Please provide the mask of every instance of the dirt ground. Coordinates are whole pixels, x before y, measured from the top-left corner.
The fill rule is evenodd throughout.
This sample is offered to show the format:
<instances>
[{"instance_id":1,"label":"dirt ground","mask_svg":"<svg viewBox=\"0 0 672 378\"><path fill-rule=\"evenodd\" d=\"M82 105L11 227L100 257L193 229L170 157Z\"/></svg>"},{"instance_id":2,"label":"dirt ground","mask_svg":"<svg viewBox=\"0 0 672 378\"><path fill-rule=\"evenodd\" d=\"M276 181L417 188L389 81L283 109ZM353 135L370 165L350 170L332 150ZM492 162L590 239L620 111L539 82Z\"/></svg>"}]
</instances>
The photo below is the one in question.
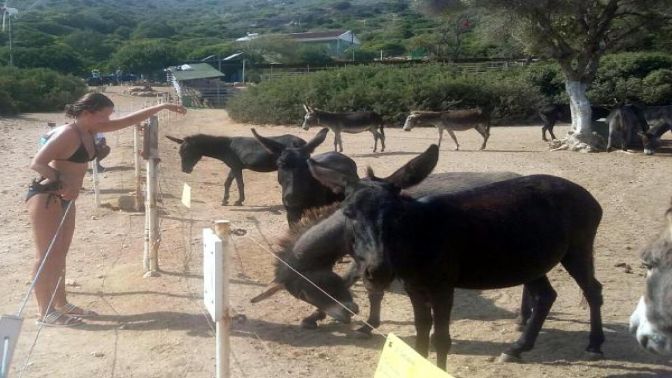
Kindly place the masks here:
<instances>
[{"instance_id":1,"label":"dirt ground","mask_svg":"<svg viewBox=\"0 0 672 378\"><path fill-rule=\"evenodd\" d=\"M134 189L132 133L127 129L107 135L113 153L102 164L108 168L101 178L103 208L95 208L90 179L78 200L77 228L68 261L69 301L98 311L103 315L78 328L43 328L24 369L37 332L35 306L32 297L24 313L24 324L12 367L12 376L49 377L213 377L215 369L215 331L202 306L202 230L216 219L231 219L234 228L246 230L246 235L232 237L235 246L231 302L237 316L232 328L232 377L372 377L385 340L379 334L366 341L352 336L355 326L326 321L316 330L302 330L297 324L312 308L284 293L255 305L248 303L271 280L273 259L267 250L287 228L275 173L244 172L247 199L243 207L220 207L227 167L217 160L204 158L190 175L180 172L177 145L162 137L160 174L161 210L160 278L143 278L142 266L144 214L116 209L120 199ZM493 127L487 150L477 152L481 137L474 131L457 133L463 151L453 151L452 141L445 137L436 171L511 171L523 174L544 173L565 177L588 188L605 209L595 246L597 277L604 286L605 359L590 362L581 355L588 339L588 311L580 306L580 290L561 268L554 269L549 276L559 295L534 349L524 355L525 364L504 364L493 361L519 335L514 324L521 288L483 292L458 291L452 318L453 349L448 359L448 372L458 377L639 377L672 376L669 360L642 352L627 331L628 318L643 290L644 271L639 262L639 250L663 228L663 214L671 198L672 155L669 150L651 157L640 154L549 152L538 126ZM15 314L28 288L33 253L31 230L24 204L25 189L33 174L27 167L48 121L63 123L64 115L40 113L0 119L0 157L5 163L5 179L0 181L0 199L3 205L0 219L0 314ZM368 164L385 176L437 140L436 130L424 127L405 134L400 128L388 128L386 153L371 153L373 141L370 134L344 135L344 151L356 160L362 173ZM250 125L236 124L221 110L192 110L184 117L162 117L159 133L184 136L200 132L221 135L250 135ZM392 332L414 345L411 305L399 288L385 295L380 334ZM121 114L143 105L148 99L125 96L118 87L109 91ZM290 127L257 127L263 136L291 133L309 140L317 131ZM184 181L192 186L193 203L190 210L179 202ZM366 297L361 285L353 288L363 315L368 313ZM334 134L330 134L317 152L330 151ZM567 126L558 127L558 135L564 135Z\"/></svg>"}]
</instances>

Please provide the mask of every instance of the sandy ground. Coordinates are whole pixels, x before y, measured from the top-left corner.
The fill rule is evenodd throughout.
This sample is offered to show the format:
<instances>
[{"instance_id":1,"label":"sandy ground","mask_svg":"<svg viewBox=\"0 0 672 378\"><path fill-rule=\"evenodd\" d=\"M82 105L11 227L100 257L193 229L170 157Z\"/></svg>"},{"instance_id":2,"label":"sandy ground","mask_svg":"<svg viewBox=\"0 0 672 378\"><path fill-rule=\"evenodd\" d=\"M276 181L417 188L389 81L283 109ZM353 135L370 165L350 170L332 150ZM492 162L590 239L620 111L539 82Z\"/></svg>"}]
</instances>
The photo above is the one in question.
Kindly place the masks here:
<instances>
[{"instance_id":1,"label":"sandy ground","mask_svg":"<svg viewBox=\"0 0 672 378\"><path fill-rule=\"evenodd\" d=\"M160 278L142 278L144 214L115 209L116 203L134 189L132 135L128 129L107 135L113 152L103 163L108 169L101 178L103 208L95 208L90 179L78 200L77 228L68 261L69 299L73 303L94 309L103 315L75 329L43 328L24 369L36 332L36 308L32 298L23 314L25 319L12 369L12 376L45 377L213 377L215 370L214 326L205 313L202 303L201 231L216 219L230 219L234 228L247 230L247 235L233 237L235 247L231 302L238 317L233 324L232 377L372 377L384 342L382 335L364 341L352 336L352 326L326 321L315 331L302 330L297 323L312 309L284 293L255 305L248 303L271 279L273 258L267 250L287 228L275 173L245 172L247 202L241 207L220 207L227 168L221 162L205 158L190 175L180 172L177 145L162 137L160 174L161 214ZM587 362L582 355L588 337L588 311L580 306L580 290L561 268L554 269L549 276L559 295L534 349L524 355L525 364L504 364L493 361L519 335L514 324L521 288L483 292L459 291L455 302L451 330L454 343L447 370L458 377L639 377L672 376L669 361L641 351L627 331L628 318L643 290L644 271L639 262L638 251L662 229L664 212L672 196L670 151L652 157L620 153L586 154L550 151L540 139L540 127L493 127L487 151L476 151L481 137L473 130L457 134L464 151L454 152L449 138L444 139L437 171L514 171L522 174L543 173L565 177L586 187L599 200L605 211L595 246L597 276L604 286L605 359ZM3 204L0 220L0 314L15 314L28 288L33 253L32 238L24 203L25 190L33 174L27 167L48 121L64 122L62 114L26 114L20 118L0 119L0 157L5 163L5 179L0 181L0 198ZM356 159L361 171L369 164L381 175L388 174L436 140L436 130L422 127L408 134L398 129L387 129L388 151L372 154L371 134L344 135L345 152ZM185 136L199 132L221 135L249 135L250 125L235 124L222 110L191 110L186 116L161 119L161 135ZM410 302L400 289L385 295L380 334L393 332L413 345L414 335ZM294 125L285 127L257 127L263 135L293 133L309 140L318 129L304 131ZM111 94L121 113L142 106L147 99ZM192 185L193 202L190 210L179 202L184 181ZM368 312L365 292L360 285L353 288L364 315ZM330 151L333 139L331 133L317 152ZM558 135L563 135L567 127L558 127ZM616 264L629 264L631 272Z\"/></svg>"}]
</instances>

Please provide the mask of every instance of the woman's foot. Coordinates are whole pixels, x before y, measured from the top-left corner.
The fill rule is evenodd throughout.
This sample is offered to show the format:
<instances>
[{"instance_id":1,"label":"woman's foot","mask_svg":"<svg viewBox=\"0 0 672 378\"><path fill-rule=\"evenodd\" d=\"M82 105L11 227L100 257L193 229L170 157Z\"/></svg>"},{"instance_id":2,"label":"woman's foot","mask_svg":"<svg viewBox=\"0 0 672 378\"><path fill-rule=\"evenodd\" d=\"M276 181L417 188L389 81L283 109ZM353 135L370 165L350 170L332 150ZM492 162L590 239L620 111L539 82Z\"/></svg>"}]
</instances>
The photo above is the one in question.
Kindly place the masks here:
<instances>
[{"instance_id":1,"label":"woman's foot","mask_svg":"<svg viewBox=\"0 0 672 378\"><path fill-rule=\"evenodd\" d=\"M59 311L65 314L81 318L88 317L95 317L99 315L98 313L94 311L81 308L75 305L70 303L66 303L66 305L61 308L57 309Z\"/></svg>"},{"instance_id":2,"label":"woman's foot","mask_svg":"<svg viewBox=\"0 0 672 378\"><path fill-rule=\"evenodd\" d=\"M71 327L78 326L84 324L81 318L75 316L71 316L62 312L58 310L54 310L50 312L50 313L36 321L36 324L43 326L52 327Z\"/></svg>"}]
</instances>

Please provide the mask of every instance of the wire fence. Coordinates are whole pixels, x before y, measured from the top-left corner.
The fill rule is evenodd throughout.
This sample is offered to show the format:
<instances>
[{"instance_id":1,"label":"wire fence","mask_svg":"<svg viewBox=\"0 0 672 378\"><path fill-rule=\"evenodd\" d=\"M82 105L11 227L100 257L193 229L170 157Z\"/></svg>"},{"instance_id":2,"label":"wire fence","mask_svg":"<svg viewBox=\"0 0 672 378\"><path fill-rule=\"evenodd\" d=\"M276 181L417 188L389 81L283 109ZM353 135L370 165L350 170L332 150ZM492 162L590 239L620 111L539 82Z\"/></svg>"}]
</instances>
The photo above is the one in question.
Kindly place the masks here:
<instances>
[{"instance_id":1,"label":"wire fence","mask_svg":"<svg viewBox=\"0 0 672 378\"><path fill-rule=\"evenodd\" d=\"M285 265L328 297L363 323L370 327L375 335L385 337L385 335L367 323L365 319L331 296L319 286L278 256L273 250L272 246L260 230L258 222L234 221L232 225L235 230L246 230L246 233L235 234L231 237L233 254L232 259L243 277L247 277L240 247L241 242L248 241L280 263ZM201 248L195 248L194 241L198 239L194 234L194 225L212 220L196 219L191 208L179 205L175 206L170 205L177 216L170 219L179 219L177 228L182 247L176 249L183 273L189 273L193 268L193 260ZM189 305L194 313L201 314L209 330L209 334L214 340L215 332L214 324L202 302L202 285L195 285L189 280L184 280L184 290L188 293ZM159 166L158 201L165 208L175 196L174 191L181 187L182 181L173 178L172 169ZM254 350L264 356L256 361L264 361L271 368L274 363L278 363L281 358L268 344L260 334L253 329L236 330L236 333L251 336L248 342ZM117 150L123 165L133 161L136 151L128 145L131 143L130 133L135 131L131 127L125 131L116 132L114 136L115 144L113 151ZM129 193L133 191L135 178L133 171L122 169L109 178L114 180L113 186L120 187L110 193ZM130 213L127 216L127 229L119 240L119 250L127 249L132 240L140 238L136 231L135 220L139 220L138 214ZM116 108L117 116L123 116L154 104L177 101L176 97L160 96L137 105ZM235 348L231 352L233 370L240 377L254 376L255 366L244 365ZM106 271L100 284L99 293L103 293L121 258L121 254L117 254L112 261L106 262ZM39 326L18 376L29 373L33 351L39 342L42 326ZM176 116L169 112L160 112L159 121L164 127L174 122ZM100 299L110 311L119 316L120 312L100 294ZM167 218L160 218L159 229L159 239L163 239ZM191 360L183 367L183 376L187 376L193 366ZM255 227L260 233L260 237L254 237L250 234ZM245 308L245 303L233 303L232 307ZM106 187L108 178L103 177L100 182L101 186ZM171 228L172 235L176 228ZM200 235L200 228L196 233Z\"/></svg>"}]
</instances>

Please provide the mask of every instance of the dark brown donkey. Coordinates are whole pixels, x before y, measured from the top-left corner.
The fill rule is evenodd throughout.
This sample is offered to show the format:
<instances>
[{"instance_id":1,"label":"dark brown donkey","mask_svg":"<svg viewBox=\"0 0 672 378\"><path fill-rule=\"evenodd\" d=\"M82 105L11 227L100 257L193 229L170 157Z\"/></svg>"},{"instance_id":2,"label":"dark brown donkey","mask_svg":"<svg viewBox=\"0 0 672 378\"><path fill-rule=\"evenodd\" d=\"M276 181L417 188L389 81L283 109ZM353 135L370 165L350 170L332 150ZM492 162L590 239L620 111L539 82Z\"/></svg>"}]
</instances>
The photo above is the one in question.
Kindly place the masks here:
<instances>
[{"instance_id":1,"label":"dark brown donkey","mask_svg":"<svg viewBox=\"0 0 672 378\"><path fill-rule=\"evenodd\" d=\"M643 263L647 269L645 294L640 300L630 319L630 330L635 336L642 347L652 353L668 355L672 354L672 203L666 214L666 220L663 232L643 250L641 255Z\"/></svg>"},{"instance_id":2,"label":"dark brown donkey","mask_svg":"<svg viewBox=\"0 0 672 378\"><path fill-rule=\"evenodd\" d=\"M434 325L433 343L437 353L437 365L444 370L451 343L449 328L454 288L492 289L524 285L520 323L525 326L521 337L500 356L503 361L518 360L522 352L531 350L557 295L545 274L560 262L581 288L590 308L591 327L587 351L591 357L602 356L601 347L604 340L601 317L602 287L594 275L593 243L602 214L601 206L587 190L572 182L555 176L535 175L507 180L452 194L435 195L414 199L401 193L402 189L419 183L432 171L438 160L438 146L433 146L385 179L377 178L370 170L367 179L331 172L310 159L309 164L315 177L325 185L345 190L346 196L341 208L346 220L346 228L353 232L353 253L364 269L364 278L372 282L388 282L395 276L402 279L413 306L417 337L416 349L423 357L428 355L431 329Z\"/></svg>"},{"instance_id":3,"label":"dark brown donkey","mask_svg":"<svg viewBox=\"0 0 672 378\"><path fill-rule=\"evenodd\" d=\"M309 209L299 223L294 225L278 243L282 247L278 255L294 269L307 277L333 298L327 296L282 263L276 263L275 278L265 291L253 299L253 303L267 298L281 290L286 290L295 297L311 304L319 308L312 314L301 321L302 328L315 329L318 321L325 319L327 315L345 322L349 322L351 315L357 308L348 289L362 274L359 264L353 263L343 278L335 274L332 270L337 261L345 255L352 255L351 232L345 227L345 219L337 204L317 209ZM415 197L421 197L432 194L443 194L461 191L519 176L510 172L449 172L432 175L415 187L407 189L408 194ZM381 304L386 287L364 280L370 305L367 323L357 330L360 334L370 335L373 327L379 327ZM312 159L339 171L357 175L357 168L355 162L343 155L336 152L329 152L342 156L328 155L315 155ZM332 298L344 304L345 308L338 305Z\"/></svg>"},{"instance_id":4,"label":"dark brown donkey","mask_svg":"<svg viewBox=\"0 0 672 378\"><path fill-rule=\"evenodd\" d=\"M319 110L308 106L304 104L304 108L306 112L302 126L304 130L309 130L310 126L322 125L326 126L333 131L335 135L334 142L334 151L343 152L341 133L359 133L364 131L368 131L372 133L374 138L374 145L373 152L376 152L379 138L381 142L381 152L385 150L385 139L383 119L378 113L371 111L367 111L336 113Z\"/></svg>"},{"instance_id":5,"label":"dark brown donkey","mask_svg":"<svg viewBox=\"0 0 672 378\"><path fill-rule=\"evenodd\" d=\"M420 125L433 125L437 127L439 132L439 139L438 146L440 147L442 139L443 131L446 130L456 144L455 150L459 150L459 144L453 131L464 131L474 128L484 139L480 149L485 149L490 133L490 115L477 108L473 109L459 110L453 110L437 112L429 111L413 111L406 119L403 129L405 131L411 131L413 127Z\"/></svg>"},{"instance_id":6,"label":"dark brown donkey","mask_svg":"<svg viewBox=\"0 0 672 378\"><path fill-rule=\"evenodd\" d=\"M204 156L210 157L224 162L230 169L224 184L224 194L222 205L228 205L230 186L235 178L239 193L239 198L234 204L239 207L245 200L243 176L242 170L247 169L259 172L271 172L277 170L277 156L269 152L253 137L231 137L196 134L182 139L170 136L165 136L170 140L180 145L179 152L181 159L182 172L191 173L197 162ZM293 135L287 134L269 138L288 147L298 147L306 145L306 141Z\"/></svg>"}]
</instances>

